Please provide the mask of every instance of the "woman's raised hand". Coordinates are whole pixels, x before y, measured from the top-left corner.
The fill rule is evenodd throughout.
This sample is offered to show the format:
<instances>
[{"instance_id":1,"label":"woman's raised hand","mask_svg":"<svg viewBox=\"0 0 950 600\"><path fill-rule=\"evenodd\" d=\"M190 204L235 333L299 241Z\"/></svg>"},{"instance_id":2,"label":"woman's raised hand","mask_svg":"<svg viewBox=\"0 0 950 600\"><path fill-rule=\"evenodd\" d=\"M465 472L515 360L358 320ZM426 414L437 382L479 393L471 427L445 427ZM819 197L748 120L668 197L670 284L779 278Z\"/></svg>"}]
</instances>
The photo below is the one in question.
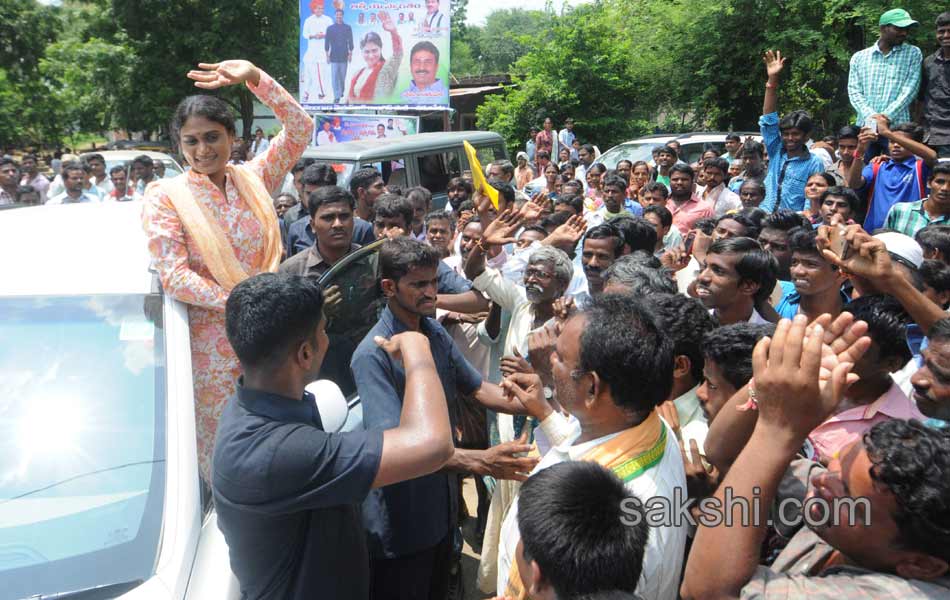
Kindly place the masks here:
<instances>
[{"instance_id":1,"label":"woman's raised hand","mask_svg":"<svg viewBox=\"0 0 950 600\"><path fill-rule=\"evenodd\" d=\"M214 89L249 82L253 85L258 85L260 81L260 69L247 60L227 60L217 63L199 63L198 68L188 72L187 77L195 81L195 86L204 89Z\"/></svg>"}]
</instances>

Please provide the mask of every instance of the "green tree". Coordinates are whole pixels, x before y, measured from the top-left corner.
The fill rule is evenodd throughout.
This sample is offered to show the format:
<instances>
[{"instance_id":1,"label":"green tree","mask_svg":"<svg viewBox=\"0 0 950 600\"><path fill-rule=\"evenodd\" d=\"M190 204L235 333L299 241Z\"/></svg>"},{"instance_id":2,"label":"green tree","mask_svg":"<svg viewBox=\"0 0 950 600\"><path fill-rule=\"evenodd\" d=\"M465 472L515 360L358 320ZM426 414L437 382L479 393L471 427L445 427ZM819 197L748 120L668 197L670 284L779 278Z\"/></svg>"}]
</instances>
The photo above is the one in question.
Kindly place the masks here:
<instances>
[{"instance_id":1,"label":"green tree","mask_svg":"<svg viewBox=\"0 0 950 600\"><path fill-rule=\"evenodd\" d=\"M635 19L630 15L627 3L622 0L602 0L591 4L583 4L559 17L550 17L549 34L531 39L528 52L514 63L512 68L516 85L505 93L489 97L477 111L479 127L501 132L513 149L522 144L531 125L540 125L544 116L551 116L557 124L570 115L577 123L576 130L580 138L598 143L602 149L643 132L647 123L669 105L669 75L672 59L665 48L655 42L656 28L661 27L673 30L688 8L677 4L643 2Z\"/></svg>"},{"instance_id":2,"label":"green tree","mask_svg":"<svg viewBox=\"0 0 950 600\"><path fill-rule=\"evenodd\" d=\"M185 96L199 92L184 75L199 62L213 62L235 58L247 59L259 66L290 90L298 89L297 73L298 14L295 3L284 0L251 0L243 2L200 2L196 0L113 0L114 13L118 23L128 34L129 42L139 59L132 75L132 85L137 91L134 104L139 118L138 128L154 130L167 124L174 106ZM218 93L233 106L243 120L243 136L249 139L253 126L253 95L244 86L233 86Z\"/></svg>"},{"instance_id":3,"label":"green tree","mask_svg":"<svg viewBox=\"0 0 950 600\"><path fill-rule=\"evenodd\" d=\"M479 60L484 73L507 73L515 62L528 51L532 45L546 38L551 15L539 10L516 9L497 10L488 15L485 25L477 30L477 47L480 51Z\"/></svg>"}]
</instances>

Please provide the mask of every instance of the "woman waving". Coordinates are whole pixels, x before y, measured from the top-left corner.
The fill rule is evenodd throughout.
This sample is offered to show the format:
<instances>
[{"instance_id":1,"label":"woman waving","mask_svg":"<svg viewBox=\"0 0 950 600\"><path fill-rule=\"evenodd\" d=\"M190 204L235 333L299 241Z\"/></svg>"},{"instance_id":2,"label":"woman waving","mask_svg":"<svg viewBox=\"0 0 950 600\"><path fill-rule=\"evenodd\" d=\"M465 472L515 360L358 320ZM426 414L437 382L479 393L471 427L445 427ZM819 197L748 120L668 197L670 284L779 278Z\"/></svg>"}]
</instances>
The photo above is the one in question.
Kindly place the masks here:
<instances>
[{"instance_id":1,"label":"woman waving","mask_svg":"<svg viewBox=\"0 0 950 600\"><path fill-rule=\"evenodd\" d=\"M143 224L154 266L168 295L188 305L196 413L196 428L200 473L205 480L210 482L212 449L218 418L226 399L233 393L240 367L226 336L224 310L230 290L242 280L257 273L276 270L282 255L279 225L270 194L279 185L306 148L313 132L313 121L288 92L252 63L238 59L211 64L201 63L186 75L200 88L209 90L243 83L273 111L284 127L265 151L243 165L228 165L231 146L236 137L234 118L227 103L212 95L192 95L179 102L170 126L172 137L191 169L175 178L159 180L147 186L143 211Z\"/></svg>"}]
</instances>

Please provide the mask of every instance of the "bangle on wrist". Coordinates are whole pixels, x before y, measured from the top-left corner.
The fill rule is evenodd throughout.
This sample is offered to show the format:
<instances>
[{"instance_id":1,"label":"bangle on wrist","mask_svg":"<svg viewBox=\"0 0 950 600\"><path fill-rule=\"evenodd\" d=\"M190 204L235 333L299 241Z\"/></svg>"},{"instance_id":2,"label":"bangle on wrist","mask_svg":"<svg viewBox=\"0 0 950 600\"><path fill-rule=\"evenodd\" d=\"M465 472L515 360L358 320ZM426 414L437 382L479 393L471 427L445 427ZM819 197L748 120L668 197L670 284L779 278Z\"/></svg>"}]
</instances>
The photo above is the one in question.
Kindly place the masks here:
<instances>
[{"instance_id":1,"label":"bangle on wrist","mask_svg":"<svg viewBox=\"0 0 950 600\"><path fill-rule=\"evenodd\" d=\"M767 82L765 86L768 89L777 89L778 85L778 84Z\"/></svg>"}]
</instances>

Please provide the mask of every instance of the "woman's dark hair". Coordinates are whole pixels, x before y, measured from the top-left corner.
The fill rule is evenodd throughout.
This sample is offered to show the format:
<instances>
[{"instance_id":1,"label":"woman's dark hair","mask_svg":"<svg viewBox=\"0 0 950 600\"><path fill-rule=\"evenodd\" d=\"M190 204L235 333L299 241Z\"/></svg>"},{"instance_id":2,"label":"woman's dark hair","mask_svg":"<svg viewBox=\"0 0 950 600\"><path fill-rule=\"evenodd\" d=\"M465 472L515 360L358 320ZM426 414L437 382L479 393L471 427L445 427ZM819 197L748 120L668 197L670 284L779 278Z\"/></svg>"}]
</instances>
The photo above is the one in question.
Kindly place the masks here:
<instances>
[{"instance_id":1,"label":"woman's dark hair","mask_svg":"<svg viewBox=\"0 0 950 600\"><path fill-rule=\"evenodd\" d=\"M234 287L226 303L225 312L227 337L239 360L244 367L266 367L280 365L302 342L315 336L317 325L322 317L323 291L314 278L282 273L263 273L248 278Z\"/></svg>"},{"instance_id":2,"label":"woman's dark hair","mask_svg":"<svg viewBox=\"0 0 950 600\"><path fill-rule=\"evenodd\" d=\"M903 548L924 553L950 562L950 510L946 501L950 494L950 434L945 430L928 427L916 420L888 419L872 427L863 437L863 443L873 467L869 470L872 479L890 492L896 503L896 509L893 516L897 526L897 542Z\"/></svg>"},{"instance_id":3,"label":"woman's dark hair","mask_svg":"<svg viewBox=\"0 0 950 600\"><path fill-rule=\"evenodd\" d=\"M229 105L221 99L215 96L202 94L203 95L192 95L185 98L179 103L173 115L170 125L170 133L172 141L176 146L180 145L180 130L190 117L197 116L207 119L212 122L222 125L230 136L236 136L235 119Z\"/></svg>"},{"instance_id":4,"label":"woman's dark hair","mask_svg":"<svg viewBox=\"0 0 950 600\"><path fill-rule=\"evenodd\" d=\"M621 293L606 293L594 298L591 306L586 312L586 323L580 341L579 368L595 373L609 386L613 402L633 415L645 416L653 409L667 399L672 387L673 359L673 343L648 307L631 294Z\"/></svg>"},{"instance_id":5,"label":"woman's dark hair","mask_svg":"<svg viewBox=\"0 0 950 600\"><path fill-rule=\"evenodd\" d=\"M437 250L429 245L406 236L403 236L386 241L379 250L378 257L380 279L389 279L397 281L414 269L421 268L437 268L440 258Z\"/></svg>"},{"instance_id":6,"label":"woman's dark hair","mask_svg":"<svg viewBox=\"0 0 950 600\"><path fill-rule=\"evenodd\" d=\"M363 49L367 44L371 43L376 45L382 48L383 46L382 40L379 34L370 30L361 40L360 43L360 49Z\"/></svg>"},{"instance_id":7,"label":"woman's dark hair","mask_svg":"<svg viewBox=\"0 0 950 600\"><path fill-rule=\"evenodd\" d=\"M587 172L595 172L598 174L604 174L607 170L606 166L602 163L594 163L589 167Z\"/></svg>"},{"instance_id":8,"label":"woman's dark hair","mask_svg":"<svg viewBox=\"0 0 950 600\"><path fill-rule=\"evenodd\" d=\"M837 183L834 177L830 173L826 172L820 172L811 174L808 179L818 176L822 177L826 183L830 187L834 187Z\"/></svg>"},{"instance_id":9,"label":"woman's dark hair","mask_svg":"<svg viewBox=\"0 0 950 600\"><path fill-rule=\"evenodd\" d=\"M813 127L813 121L811 115L806 111L802 110L798 110L787 114L779 121L779 129L784 130L792 128L797 128L806 134L810 133Z\"/></svg>"}]
</instances>

